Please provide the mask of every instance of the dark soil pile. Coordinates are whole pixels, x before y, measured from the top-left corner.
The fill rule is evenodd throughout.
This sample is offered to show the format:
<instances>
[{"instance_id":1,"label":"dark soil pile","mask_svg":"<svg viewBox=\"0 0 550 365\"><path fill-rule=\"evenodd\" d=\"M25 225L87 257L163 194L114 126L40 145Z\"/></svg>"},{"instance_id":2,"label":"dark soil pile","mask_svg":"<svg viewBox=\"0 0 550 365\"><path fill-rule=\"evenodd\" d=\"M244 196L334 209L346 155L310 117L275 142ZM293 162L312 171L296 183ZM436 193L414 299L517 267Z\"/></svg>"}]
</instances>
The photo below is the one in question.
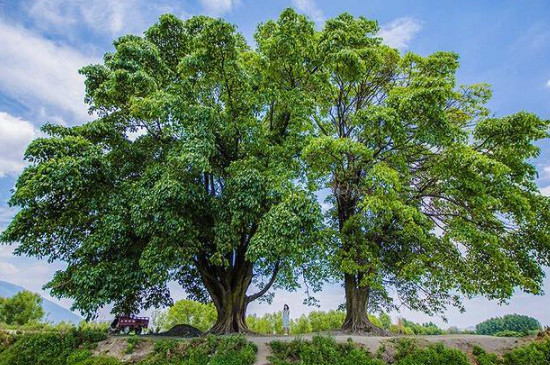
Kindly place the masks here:
<instances>
[{"instance_id":1,"label":"dark soil pile","mask_svg":"<svg viewBox=\"0 0 550 365\"><path fill-rule=\"evenodd\" d=\"M204 334L200 330L190 325L186 324L178 324L169 330L164 332L159 333L158 336L165 336L184 337L188 338L201 336Z\"/></svg>"}]
</instances>

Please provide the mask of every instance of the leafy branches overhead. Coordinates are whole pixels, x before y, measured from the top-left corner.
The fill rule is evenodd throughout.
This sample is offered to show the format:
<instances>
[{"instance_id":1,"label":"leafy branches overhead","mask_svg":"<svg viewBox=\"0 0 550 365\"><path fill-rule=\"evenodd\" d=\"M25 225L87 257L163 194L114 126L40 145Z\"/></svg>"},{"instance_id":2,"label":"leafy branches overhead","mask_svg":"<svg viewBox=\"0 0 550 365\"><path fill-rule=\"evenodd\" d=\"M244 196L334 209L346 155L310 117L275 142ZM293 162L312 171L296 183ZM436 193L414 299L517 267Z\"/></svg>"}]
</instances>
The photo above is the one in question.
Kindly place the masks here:
<instances>
[{"instance_id":1,"label":"leafy branches overhead","mask_svg":"<svg viewBox=\"0 0 550 365\"><path fill-rule=\"evenodd\" d=\"M279 59L275 52L270 58L251 51L234 27L222 20L200 16L184 21L166 14L141 37L129 35L114 41L115 51L106 55L103 64L84 67L81 72L86 78L86 100L99 117L96 121L72 128L48 125L42 129L48 136L35 140L28 148L26 158L31 163L19 179L10 204L23 207L1 238L4 242L20 241L17 253L64 260L68 269L58 272L48 286L54 295L73 298L75 308L92 317L106 303L114 303L114 312L134 312L142 308L171 304L167 283L172 280L179 281L192 298L213 301L219 317L214 332L247 331L243 315L249 302L262 296L274 285L285 288L297 288L299 278L316 280L319 276L312 264L321 251L319 232L322 217L314 196L304 188L302 165L298 158L309 128L304 119L309 104L295 105L292 100L308 100L304 83L297 84L294 77L260 72ZM290 12L289 17L305 22L305 18ZM259 292L247 291L253 283Z\"/></svg>"},{"instance_id":2,"label":"leafy branches overhead","mask_svg":"<svg viewBox=\"0 0 550 365\"><path fill-rule=\"evenodd\" d=\"M456 86L455 74L459 65L457 54L441 51L425 57L409 53L401 55L376 39L377 23L343 14L329 21L318 35L318 54L324 79L321 87L316 90L317 110L311 118L316 130L303 152L310 178L331 191L328 199L334 208L327 213L338 238L334 264L345 280L347 317L343 328L353 331L371 329L365 309L390 309L403 305L430 313L439 313L448 305L460 305L460 296L484 295L501 300L509 298L517 287L532 293L540 293L543 275L541 265L546 265L550 256L549 200L539 194L534 182L536 171L530 160L540 153L535 141L548 137L549 122L524 112L501 118L492 117L485 104L492 95L487 85Z\"/></svg>"},{"instance_id":3,"label":"leafy branches overhead","mask_svg":"<svg viewBox=\"0 0 550 365\"><path fill-rule=\"evenodd\" d=\"M353 331L374 330L366 311L404 306L436 314L449 305L460 305L460 297L481 295L505 301L517 289L540 294L543 275L541 266L550 264L549 199L540 195L535 184L536 170L531 161L539 152L536 141L547 137L548 122L526 111L498 119L485 106L492 93L486 84L459 86L456 82L458 55L442 51L426 56L399 52L380 43L377 22L345 14L328 20L320 32L309 19L287 8L279 18L259 25L255 34L256 49L252 49L230 23L200 15L184 21L166 14L141 36L128 35L117 39L101 64L84 67L86 100L99 119L78 127L43 126L46 137L35 140L25 153L29 165L19 178L10 204L22 208L1 237L2 242L21 242L15 252L68 263L48 285L54 295L73 298L75 307L91 317L104 304L113 303L115 312L133 312L156 305L171 304L167 283L176 279L193 299L213 302L218 318L212 332L246 332L245 313L249 301L268 297L272 286L294 290L302 279L315 290L330 271L345 283L347 312L344 328ZM324 218L314 193L325 188L331 207Z\"/></svg>"}]
</instances>

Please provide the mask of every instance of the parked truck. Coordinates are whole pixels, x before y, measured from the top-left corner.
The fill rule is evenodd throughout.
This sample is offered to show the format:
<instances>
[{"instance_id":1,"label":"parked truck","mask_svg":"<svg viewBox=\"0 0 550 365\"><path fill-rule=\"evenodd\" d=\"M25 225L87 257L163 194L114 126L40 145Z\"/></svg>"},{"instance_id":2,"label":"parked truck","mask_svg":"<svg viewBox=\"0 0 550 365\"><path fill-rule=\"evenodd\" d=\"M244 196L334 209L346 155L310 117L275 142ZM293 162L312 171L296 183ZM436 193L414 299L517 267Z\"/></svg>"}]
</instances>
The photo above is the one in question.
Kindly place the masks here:
<instances>
[{"instance_id":1,"label":"parked truck","mask_svg":"<svg viewBox=\"0 0 550 365\"><path fill-rule=\"evenodd\" d=\"M149 317L139 317L131 315L129 316L117 316L113 321L110 326L110 332L113 334L123 334L127 335L133 332L138 335L142 333L143 329L147 329L149 324Z\"/></svg>"}]
</instances>

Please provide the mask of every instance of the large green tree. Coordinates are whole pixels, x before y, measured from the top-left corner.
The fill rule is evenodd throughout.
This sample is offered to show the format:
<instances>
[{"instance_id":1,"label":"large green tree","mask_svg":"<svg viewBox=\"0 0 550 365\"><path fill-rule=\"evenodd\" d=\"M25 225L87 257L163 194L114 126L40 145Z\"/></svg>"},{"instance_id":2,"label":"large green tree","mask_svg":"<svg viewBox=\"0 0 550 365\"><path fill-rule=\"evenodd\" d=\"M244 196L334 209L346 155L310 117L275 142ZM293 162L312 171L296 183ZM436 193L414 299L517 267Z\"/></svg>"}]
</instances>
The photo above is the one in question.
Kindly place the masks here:
<instances>
[{"instance_id":1,"label":"large green tree","mask_svg":"<svg viewBox=\"0 0 550 365\"><path fill-rule=\"evenodd\" d=\"M392 309L403 306L433 314L440 313L449 305L460 306L461 298L480 295L499 300L510 298L516 288L531 293L540 293L544 273L541 266L550 264L550 200L540 194L535 183L537 172L531 160L540 153L535 141L548 137L548 122L526 112L497 118L484 106L492 94L486 84L459 86L455 82L459 59L455 53L438 52L425 57L409 53L403 55L381 43L376 22L343 14L326 22L324 29L314 35L320 73L325 76L324 83L315 91L319 108L311 117L316 129L316 137L310 141L304 152L312 176L328 194L328 201L333 205L327 215L335 234L334 265L344 281L347 313L343 330L383 333L368 320L367 310Z\"/></svg>"},{"instance_id":2,"label":"large green tree","mask_svg":"<svg viewBox=\"0 0 550 365\"><path fill-rule=\"evenodd\" d=\"M166 14L141 37L132 35L123 36L114 42L114 52L106 54L102 64L87 66L80 71L86 78L86 100L98 119L82 126L68 127L47 124L42 129L46 136L33 141L26 151L27 167L18 179L10 204L22 208L0 238L4 243L19 242L16 253L67 262L66 270L58 271L47 286L55 296L74 299L74 308L91 317L104 305L112 302L115 313L133 313L142 308L171 304L167 283L178 280L191 299L213 302L217 310L217 320L212 333L247 332L245 317L247 305L267 293L273 285L291 289L298 287L298 277L314 283L318 277L314 268L320 247L318 237L322 216L314 195L304 188L302 164L299 157L310 127L307 117L315 106L297 75L282 73L272 62L278 58L252 51L234 27L222 20L199 16L184 21ZM281 40L270 46L302 50L299 33L293 39ZM289 22L296 21L296 14L288 12Z\"/></svg>"}]
</instances>

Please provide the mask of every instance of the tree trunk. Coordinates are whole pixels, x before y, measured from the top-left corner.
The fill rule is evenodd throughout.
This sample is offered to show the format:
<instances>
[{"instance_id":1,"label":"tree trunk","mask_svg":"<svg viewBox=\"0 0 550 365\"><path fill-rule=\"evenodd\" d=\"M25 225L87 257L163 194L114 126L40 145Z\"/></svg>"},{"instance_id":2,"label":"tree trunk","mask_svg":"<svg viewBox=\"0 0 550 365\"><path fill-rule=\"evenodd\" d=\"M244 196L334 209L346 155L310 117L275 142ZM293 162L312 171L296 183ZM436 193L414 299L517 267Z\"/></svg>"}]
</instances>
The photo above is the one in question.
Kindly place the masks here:
<instances>
[{"instance_id":1,"label":"tree trunk","mask_svg":"<svg viewBox=\"0 0 550 365\"><path fill-rule=\"evenodd\" d=\"M243 333L251 333L246 324L246 312L248 304L264 295L272 286L276 279L279 269L279 261L274 264L273 270L271 278L261 290L251 295L247 295L247 291L252 281L254 275L253 270L253 264L244 257L244 254L237 253L236 257L233 261L233 265L226 267L211 265L204 257L197 260L197 265L203 284L207 290L217 310L217 318L216 322L209 332L216 334Z\"/></svg>"},{"instance_id":2,"label":"tree trunk","mask_svg":"<svg viewBox=\"0 0 550 365\"><path fill-rule=\"evenodd\" d=\"M241 333L248 333L250 332L246 324L245 318L246 316L246 309L248 304L246 298L246 289L243 291L239 289L234 293L227 293L222 296L218 304L216 304L217 314L217 320L214 326L210 329L210 333L218 334Z\"/></svg>"},{"instance_id":3,"label":"tree trunk","mask_svg":"<svg viewBox=\"0 0 550 365\"><path fill-rule=\"evenodd\" d=\"M204 285L208 291L213 302L217 310L217 319L215 324L208 332L216 334L245 333L249 332L248 328L245 321L246 311L249 301L246 294L253 277L251 262L243 261L229 268L204 264L198 267Z\"/></svg>"},{"instance_id":4,"label":"tree trunk","mask_svg":"<svg viewBox=\"0 0 550 365\"><path fill-rule=\"evenodd\" d=\"M345 274L345 281L346 311L346 317L342 326L342 331L349 333L366 333L378 336L389 336L388 332L382 329L377 327L369 320L367 312L369 296L369 288L357 286L359 281L355 275Z\"/></svg>"}]
</instances>

